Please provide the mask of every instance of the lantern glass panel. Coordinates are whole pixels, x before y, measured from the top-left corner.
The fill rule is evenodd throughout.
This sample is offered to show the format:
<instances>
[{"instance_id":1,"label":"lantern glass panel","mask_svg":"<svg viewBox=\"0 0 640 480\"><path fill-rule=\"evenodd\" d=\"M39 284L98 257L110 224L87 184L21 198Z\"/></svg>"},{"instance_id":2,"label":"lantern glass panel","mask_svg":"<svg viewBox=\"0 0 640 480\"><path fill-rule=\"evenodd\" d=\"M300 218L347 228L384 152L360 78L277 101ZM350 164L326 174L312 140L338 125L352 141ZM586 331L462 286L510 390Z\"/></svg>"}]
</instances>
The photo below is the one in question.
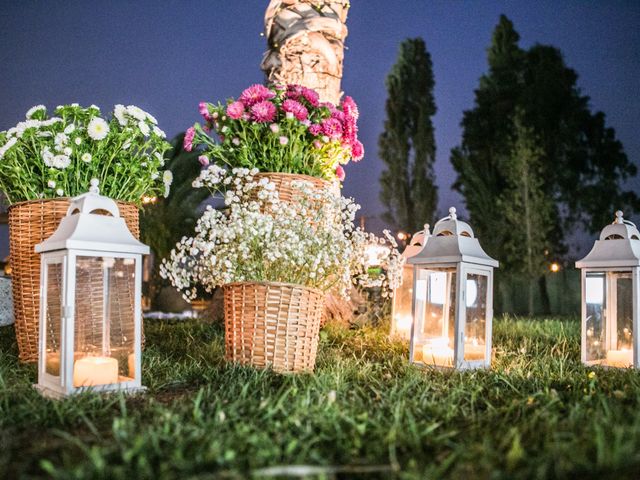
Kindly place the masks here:
<instances>
[{"instance_id":1,"label":"lantern glass panel","mask_svg":"<svg viewBox=\"0 0 640 480\"><path fill-rule=\"evenodd\" d=\"M601 361L605 359L606 353L606 320L605 316L607 291L606 286L606 274L603 272L587 272L585 282L585 294L586 316L585 320L586 334L586 357L587 361Z\"/></svg>"},{"instance_id":2,"label":"lantern glass panel","mask_svg":"<svg viewBox=\"0 0 640 480\"><path fill-rule=\"evenodd\" d=\"M405 339L409 339L412 323L412 314L411 310L412 306L413 280L413 267L409 265L404 265L402 273L402 285L395 290L393 302L393 315L391 329L391 335Z\"/></svg>"},{"instance_id":3,"label":"lantern glass panel","mask_svg":"<svg viewBox=\"0 0 640 480\"><path fill-rule=\"evenodd\" d=\"M60 369L62 326L63 282L63 266L61 261L46 263L45 281L46 295L45 317L44 315L45 327L45 370L47 374L58 377L60 374Z\"/></svg>"},{"instance_id":4,"label":"lantern glass panel","mask_svg":"<svg viewBox=\"0 0 640 480\"><path fill-rule=\"evenodd\" d=\"M439 268L437 269L418 269L415 285L415 320L413 340L413 361L422 362L426 364L440 366L452 366L454 355L456 308L456 268Z\"/></svg>"},{"instance_id":5,"label":"lantern glass panel","mask_svg":"<svg viewBox=\"0 0 640 480\"><path fill-rule=\"evenodd\" d=\"M466 299L465 329L464 342L464 360L469 361L474 361L485 360L486 354L486 338L488 290L488 276L476 273L467 275L465 295Z\"/></svg>"},{"instance_id":6,"label":"lantern glass panel","mask_svg":"<svg viewBox=\"0 0 640 480\"><path fill-rule=\"evenodd\" d=\"M75 321L75 343L74 386L88 386L109 384L130 381L135 377L134 345L135 335L135 259L131 258L96 257L78 256L76 263Z\"/></svg>"}]
</instances>

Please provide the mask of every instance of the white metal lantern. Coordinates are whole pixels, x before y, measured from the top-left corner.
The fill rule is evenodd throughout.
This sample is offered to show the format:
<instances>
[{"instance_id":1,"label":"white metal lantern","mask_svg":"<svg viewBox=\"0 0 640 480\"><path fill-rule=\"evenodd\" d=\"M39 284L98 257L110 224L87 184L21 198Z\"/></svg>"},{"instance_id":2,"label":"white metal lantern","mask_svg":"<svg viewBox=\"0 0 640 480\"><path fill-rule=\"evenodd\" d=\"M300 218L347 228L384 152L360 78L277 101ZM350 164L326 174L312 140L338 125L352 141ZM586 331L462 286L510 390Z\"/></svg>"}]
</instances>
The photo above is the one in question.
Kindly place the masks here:
<instances>
[{"instance_id":1,"label":"white metal lantern","mask_svg":"<svg viewBox=\"0 0 640 480\"><path fill-rule=\"evenodd\" d=\"M53 235L35 247L36 252L41 253L41 275L38 383L36 387L45 396L60 397L89 389L104 391L122 390L135 391L143 389L141 385L141 270L142 254L149 254L149 247L141 243L131 234L119 212L116 202L99 194L98 181L93 179L90 192L73 199L66 215Z\"/></svg>"},{"instance_id":2,"label":"white metal lantern","mask_svg":"<svg viewBox=\"0 0 640 480\"><path fill-rule=\"evenodd\" d=\"M439 367L463 369L489 367L491 359L491 341L493 306L493 270L499 263L484 252L469 225L457 219L456 209L451 207L449 216L437 222L431 235L420 252L407 260L413 267L413 321L410 346L410 359L412 363Z\"/></svg>"},{"instance_id":3,"label":"white metal lantern","mask_svg":"<svg viewBox=\"0 0 640 480\"><path fill-rule=\"evenodd\" d=\"M401 285L394 292L392 308L390 337L408 341L411 335L412 315L413 270L413 266L407 262L403 267ZM414 234L409 244L402 253L402 255L406 261L421 251L430 234L428 224L426 224L423 231Z\"/></svg>"},{"instance_id":4,"label":"white metal lantern","mask_svg":"<svg viewBox=\"0 0 640 480\"><path fill-rule=\"evenodd\" d=\"M589 254L584 258L576 263L576 267L581 269L582 293L582 327L581 356L582 362L588 365L599 365L611 367L639 367L638 346L639 338L638 321L640 296L639 283L640 255L640 233L634 224L623 219L623 213L617 210L615 221L604 228Z\"/></svg>"}]
</instances>

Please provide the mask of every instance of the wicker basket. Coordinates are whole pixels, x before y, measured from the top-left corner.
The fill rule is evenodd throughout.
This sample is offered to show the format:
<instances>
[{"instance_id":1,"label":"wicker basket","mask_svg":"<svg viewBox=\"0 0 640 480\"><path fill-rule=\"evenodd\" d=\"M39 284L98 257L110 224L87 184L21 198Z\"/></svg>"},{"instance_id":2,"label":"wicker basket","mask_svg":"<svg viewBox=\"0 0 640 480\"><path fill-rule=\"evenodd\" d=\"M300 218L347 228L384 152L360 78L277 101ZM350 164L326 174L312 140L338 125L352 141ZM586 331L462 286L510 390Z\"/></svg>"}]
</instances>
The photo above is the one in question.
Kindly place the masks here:
<instances>
[{"instance_id":1,"label":"wicker basket","mask_svg":"<svg viewBox=\"0 0 640 480\"><path fill-rule=\"evenodd\" d=\"M224 285L225 342L225 351L227 360L262 368L270 367L281 373L312 372L315 366L321 316L324 308L324 294L318 290L293 284L264 282L241 282Z\"/></svg>"},{"instance_id":2,"label":"wicker basket","mask_svg":"<svg viewBox=\"0 0 640 480\"><path fill-rule=\"evenodd\" d=\"M35 252L34 247L53 234L62 218L66 215L70 202L68 198L37 200L17 203L9 207L10 261L12 270L13 296L16 334L20 360L24 362L37 361L38 353L40 276L40 255ZM139 212L137 207L131 203L118 202L120 213L135 237L139 239Z\"/></svg>"},{"instance_id":3,"label":"wicker basket","mask_svg":"<svg viewBox=\"0 0 640 480\"><path fill-rule=\"evenodd\" d=\"M293 182L303 180L311 183L316 189L320 190L332 185L329 181L316 177L299 174L268 172L263 172L255 175L254 178L257 182L262 178L267 178L274 184L281 200L288 203L298 202L300 193L297 189L292 186Z\"/></svg>"}]
</instances>

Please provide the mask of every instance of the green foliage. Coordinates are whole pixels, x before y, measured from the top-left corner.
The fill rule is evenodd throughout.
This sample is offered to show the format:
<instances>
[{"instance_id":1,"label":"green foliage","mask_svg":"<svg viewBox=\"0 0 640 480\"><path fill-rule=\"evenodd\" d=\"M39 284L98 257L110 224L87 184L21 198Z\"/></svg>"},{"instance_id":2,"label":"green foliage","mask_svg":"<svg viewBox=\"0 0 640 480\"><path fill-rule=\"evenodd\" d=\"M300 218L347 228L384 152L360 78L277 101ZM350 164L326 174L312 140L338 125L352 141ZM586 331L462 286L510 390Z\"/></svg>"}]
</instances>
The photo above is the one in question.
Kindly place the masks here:
<instances>
[{"instance_id":1,"label":"green foliage","mask_svg":"<svg viewBox=\"0 0 640 480\"><path fill-rule=\"evenodd\" d=\"M267 478L265 467L307 465L315 467L315 474L293 475L287 478L367 478L566 479L635 478L640 466L640 376L633 370L588 369L579 363L579 323L557 319L533 320L497 319L494 332L495 357L491 371L449 372L423 370L407 364L407 347L386 339L387 328L350 330L332 326L322 332L317 371L312 375L282 375L224 364L222 328L195 322L149 322L144 326L148 344L143 356L143 383L149 387L147 394L131 397L86 394L57 402L42 399L31 386L36 377L35 367L18 364L12 328L0 328L0 469L7 478L225 478L230 479Z\"/></svg>"},{"instance_id":2,"label":"green foliage","mask_svg":"<svg viewBox=\"0 0 640 480\"><path fill-rule=\"evenodd\" d=\"M540 194L553 202L549 210L551 228L546 228L546 237L538 239L537 250L547 245L551 256L564 254L564 239L577 223L597 232L608 222L615 209L624 209L629 213L640 208L640 201L635 193L621 189L622 182L636 174L636 168L628 159L612 128L606 128L604 113L590 111L589 98L582 95L577 85L578 74L566 66L559 50L550 46L536 45L525 51L518 46L519 37L510 20L501 15L488 52L489 70L480 80L480 87L475 91L475 108L465 112L462 122L463 136L461 145L452 151L451 161L458 174L454 187L463 194L474 226L488 253L502 259L504 243L513 242L513 232L521 227L521 223L504 216L494 203L506 194L512 198L514 167L511 163L517 162L517 144L524 128L534 140L539 165L532 169L539 172ZM510 258L508 264L515 264Z\"/></svg>"},{"instance_id":3,"label":"green foliage","mask_svg":"<svg viewBox=\"0 0 640 480\"><path fill-rule=\"evenodd\" d=\"M422 230L424 224L433 222L437 205L437 189L435 185L433 168L436 149L433 124L431 118L437 111L433 95L434 82L431 58L427 51L423 38L406 39L401 43L398 59L386 80L388 95L386 106L387 118L385 122L384 130L379 139L379 153L387 168L381 175L381 200L387 208L385 219L400 229L415 232Z\"/></svg>"},{"instance_id":4,"label":"green foliage","mask_svg":"<svg viewBox=\"0 0 640 480\"><path fill-rule=\"evenodd\" d=\"M140 220L142 241L149 245L155 258L152 285L157 289L163 282L159 274L160 260L168 257L171 250L182 237L192 234L199 214L199 207L210 194L204 189L197 189L192 187L192 183L199 175L201 168L197 152L187 152L182 149L184 134L180 134L171 141L172 148L168 153L166 168L173 174L173 184L168 196L164 198L157 198L155 203L145 205L141 213Z\"/></svg>"},{"instance_id":5,"label":"green foliage","mask_svg":"<svg viewBox=\"0 0 640 480\"><path fill-rule=\"evenodd\" d=\"M72 197L88 192L91 178L99 179L101 193L115 199L140 204L144 195L154 196L167 192L171 183L171 177L163 176L164 154L171 147L164 139L165 133L157 127L155 118L137 107L116 105L111 119L105 119L96 105L85 108L74 104L56 107L53 117L48 117L44 105L36 106L28 111L26 120L5 132L0 132L0 189L5 195L9 203L43 198Z\"/></svg>"}]
</instances>

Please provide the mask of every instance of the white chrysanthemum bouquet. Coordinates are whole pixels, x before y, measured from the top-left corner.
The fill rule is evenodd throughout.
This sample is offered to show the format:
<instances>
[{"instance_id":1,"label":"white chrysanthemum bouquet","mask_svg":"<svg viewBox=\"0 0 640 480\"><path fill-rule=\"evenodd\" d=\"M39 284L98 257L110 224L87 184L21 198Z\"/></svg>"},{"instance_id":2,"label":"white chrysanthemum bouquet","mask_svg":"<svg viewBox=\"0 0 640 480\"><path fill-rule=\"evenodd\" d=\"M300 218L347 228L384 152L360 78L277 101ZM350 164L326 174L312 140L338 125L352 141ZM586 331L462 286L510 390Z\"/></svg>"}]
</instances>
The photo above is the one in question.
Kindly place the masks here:
<instances>
[{"instance_id":1,"label":"white chrysanthemum bouquet","mask_svg":"<svg viewBox=\"0 0 640 480\"><path fill-rule=\"evenodd\" d=\"M195 236L181 240L161 268L161 275L166 278L189 299L195 298L199 286L210 292L215 288L232 282L283 282L320 289L324 291L337 290L347 297L352 282L363 285L370 281L365 268L365 249L373 241L383 243L387 242L354 227L354 216L359 207L352 200L339 196L331 186L320 190L305 181L294 182L293 187L299 190L296 201L291 203L280 200L274 185L267 178L253 179L258 170L236 168L231 172L212 164L207 168L194 183L194 187L208 187L212 192L225 190L225 209L217 210L209 207L197 223ZM400 276L402 261L392 237L387 236L392 245L384 262L384 275L375 279L376 284L390 291L397 286Z\"/></svg>"},{"instance_id":2,"label":"white chrysanthemum bouquet","mask_svg":"<svg viewBox=\"0 0 640 480\"><path fill-rule=\"evenodd\" d=\"M156 118L136 106L116 105L110 120L102 116L99 108L93 105L87 108L73 104L57 107L50 118L44 106L38 105L28 111L25 120L9 130L0 132L0 188L4 193L9 203L55 197L72 197L88 191L90 180L96 177L100 182L101 193L117 200L139 204L143 196L167 195L172 176L163 174L164 153L172 147L165 139L165 133L158 128Z\"/></svg>"}]
</instances>

